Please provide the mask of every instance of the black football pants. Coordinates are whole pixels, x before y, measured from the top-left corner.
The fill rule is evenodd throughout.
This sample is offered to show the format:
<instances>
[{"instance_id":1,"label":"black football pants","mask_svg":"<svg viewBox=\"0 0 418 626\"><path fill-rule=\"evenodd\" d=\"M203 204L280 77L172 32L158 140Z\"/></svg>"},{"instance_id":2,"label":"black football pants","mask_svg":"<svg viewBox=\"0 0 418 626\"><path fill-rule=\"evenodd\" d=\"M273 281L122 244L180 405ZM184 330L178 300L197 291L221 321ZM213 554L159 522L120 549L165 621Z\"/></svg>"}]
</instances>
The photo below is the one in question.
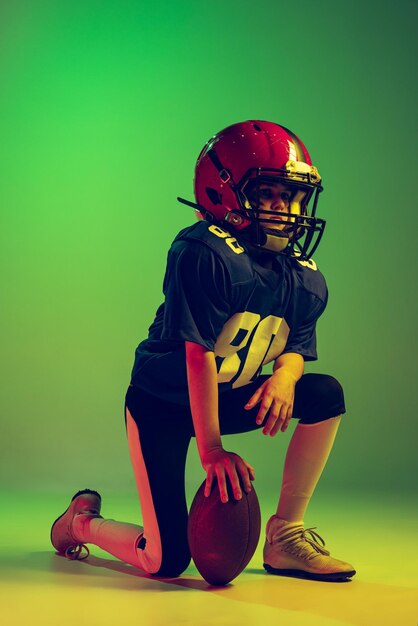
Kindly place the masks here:
<instances>
[{"instance_id":1,"label":"black football pants","mask_svg":"<svg viewBox=\"0 0 418 626\"><path fill-rule=\"evenodd\" d=\"M177 577L187 568L191 558L187 540L187 526L188 514L185 492L185 469L188 447L194 432L190 408L165 401L131 385L126 392L125 409L125 420L131 457L136 479L143 517L144 537L138 544L138 549L146 551L142 560L148 564L147 571L157 576ZM319 374L306 374L296 383L293 416L305 424L319 422L345 413L343 390L338 381L330 376ZM219 421L222 435L248 432L264 427L254 422L259 409L259 404L249 410L245 410L244 406L256 390L270 375L261 375L256 382L219 394Z\"/></svg>"}]
</instances>

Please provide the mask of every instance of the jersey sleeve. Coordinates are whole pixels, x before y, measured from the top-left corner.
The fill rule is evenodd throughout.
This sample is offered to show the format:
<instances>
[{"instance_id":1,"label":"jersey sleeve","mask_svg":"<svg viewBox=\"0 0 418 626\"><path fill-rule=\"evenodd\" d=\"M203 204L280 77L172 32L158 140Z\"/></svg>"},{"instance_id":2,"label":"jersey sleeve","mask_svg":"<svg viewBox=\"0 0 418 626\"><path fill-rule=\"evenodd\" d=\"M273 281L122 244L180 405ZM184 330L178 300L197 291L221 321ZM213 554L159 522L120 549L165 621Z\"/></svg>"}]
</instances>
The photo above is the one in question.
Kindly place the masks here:
<instances>
[{"instance_id":1,"label":"jersey sleeve","mask_svg":"<svg viewBox=\"0 0 418 626\"><path fill-rule=\"evenodd\" d=\"M313 298L313 300L307 308L308 312L294 328L291 327L287 342L282 354L291 352L301 354L305 361L310 361L317 360L316 337L316 324L318 319L326 308L327 300L323 301L318 298Z\"/></svg>"},{"instance_id":2,"label":"jersey sleeve","mask_svg":"<svg viewBox=\"0 0 418 626\"><path fill-rule=\"evenodd\" d=\"M198 242L188 242L180 241L173 244L169 251L163 289L165 296L164 318L161 339L173 341L189 341L199 344L212 351L223 326L229 317L230 307L231 280L225 264L219 256L207 246Z\"/></svg>"}]
</instances>

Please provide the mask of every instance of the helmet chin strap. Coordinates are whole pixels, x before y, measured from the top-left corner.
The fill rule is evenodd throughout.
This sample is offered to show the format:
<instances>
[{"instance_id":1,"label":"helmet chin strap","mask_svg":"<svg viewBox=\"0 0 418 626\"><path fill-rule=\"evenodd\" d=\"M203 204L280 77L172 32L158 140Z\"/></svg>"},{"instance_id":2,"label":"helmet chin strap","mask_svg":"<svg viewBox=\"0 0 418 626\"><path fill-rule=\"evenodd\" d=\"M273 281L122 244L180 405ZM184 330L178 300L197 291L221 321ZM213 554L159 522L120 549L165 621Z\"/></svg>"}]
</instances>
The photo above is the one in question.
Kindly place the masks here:
<instances>
[{"instance_id":1,"label":"helmet chin strap","mask_svg":"<svg viewBox=\"0 0 418 626\"><path fill-rule=\"evenodd\" d=\"M289 238L285 235L272 235L268 233L265 233L266 239L265 243L260 245L262 248L273 252L278 253L282 252L287 246L289 242Z\"/></svg>"},{"instance_id":2,"label":"helmet chin strap","mask_svg":"<svg viewBox=\"0 0 418 626\"><path fill-rule=\"evenodd\" d=\"M287 248L289 241L289 237L285 232L277 231L273 234L266 229L262 228L258 222L253 222L250 226L240 231L240 236L260 249L277 254L283 251Z\"/></svg>"},{"instance_id":3,"label":"helmet chin strap","mask_svg":"<svg viewBox=\"0 0 418 626\"><path fill-rule=\"evenodd\" d=\"M275 231L274 234L266 228L263 228L258 222L255 224L255 228L257 243L262 249L267 250L274 253L279 253L283 251L287 246L289 242L288 236L283 232L279 231Z\"/></svg>"}]
</instances>

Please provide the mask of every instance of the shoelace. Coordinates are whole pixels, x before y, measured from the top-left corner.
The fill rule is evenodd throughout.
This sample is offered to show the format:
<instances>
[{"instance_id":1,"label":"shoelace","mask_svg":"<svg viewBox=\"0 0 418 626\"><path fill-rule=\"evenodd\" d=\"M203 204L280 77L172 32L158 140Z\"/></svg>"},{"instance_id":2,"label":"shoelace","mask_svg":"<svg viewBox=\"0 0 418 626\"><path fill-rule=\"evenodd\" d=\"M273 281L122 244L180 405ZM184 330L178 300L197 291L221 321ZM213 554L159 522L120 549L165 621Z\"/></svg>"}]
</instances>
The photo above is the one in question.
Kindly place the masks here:
<instances>
[{"instance_id":1,"label":"shoelace","mask_svg":"<svg viewBox=\"0 0 418 626\"><path fill-rule=\"evenodd\" d=\"M316 557L318 553L328 556L331 555L329 551L325 549L325 542L319 534L313 531L316 527L305 529L301 527L297 527L288 530L278 537L281 546L284 551L306 559L310 560ZM306 542L310 547L314 549L314 553L302 542Z\"/></svg>"},{"instance_id":2,"label":"shoelace","mask_svg":"<svg viewBox=\"0 0 418 626\"><path fill-rule=\"evenodd\" d=\"M85 544L81 543L79 544L71 545L66 549L65 553L65 557L71 560L83 560L88 557L90 553L88 548ZM86 551L86 554L82 554L83 547Z\"/></svg>"},{"instance_id":3,"label":"shoelace","mask_svg":"<svg viewBox=\"0 0 418 626\"><path fill-rule=\"evenodd\" d=\"M78 543L68 547L65 552L65 557L71 560L83 560L87 558L90 553L88 547L83 543ZM93 516L99 518L103 518L97 511L93 509L91 510L87 509L81 514L89 514ZM83 548L86 552L86 554L83 554Z\"/></svg>"}]
</instances>

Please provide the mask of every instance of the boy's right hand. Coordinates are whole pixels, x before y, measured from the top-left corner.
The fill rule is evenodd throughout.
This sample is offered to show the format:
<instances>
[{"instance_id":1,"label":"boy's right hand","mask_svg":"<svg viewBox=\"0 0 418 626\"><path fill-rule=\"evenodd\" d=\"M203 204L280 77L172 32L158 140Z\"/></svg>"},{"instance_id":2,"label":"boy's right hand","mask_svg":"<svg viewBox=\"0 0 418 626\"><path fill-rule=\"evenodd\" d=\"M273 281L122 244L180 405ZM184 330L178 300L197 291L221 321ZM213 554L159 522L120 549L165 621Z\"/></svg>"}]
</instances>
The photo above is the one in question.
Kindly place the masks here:
<instances>
[{"instance_id":1,"label":"boy's right hand","mask_svg":"<svg viewBox=\"0 0 418 626\"><path fill-rule=\"evenodd\" d=\"M227 451L222 448L214 448L204 454L201 459L202 465L205 470L207 475L204 495L209 497L214 479L217 478L221 501L225 503L228 502L228 495L226 481L226 474L228 475L232 488L235 499L241 499L242 495L239 477L240 475L243 487L248 494L251 490L251 481L255 479L254 468L237 454Z\"/></svg>"}]
</instances>

